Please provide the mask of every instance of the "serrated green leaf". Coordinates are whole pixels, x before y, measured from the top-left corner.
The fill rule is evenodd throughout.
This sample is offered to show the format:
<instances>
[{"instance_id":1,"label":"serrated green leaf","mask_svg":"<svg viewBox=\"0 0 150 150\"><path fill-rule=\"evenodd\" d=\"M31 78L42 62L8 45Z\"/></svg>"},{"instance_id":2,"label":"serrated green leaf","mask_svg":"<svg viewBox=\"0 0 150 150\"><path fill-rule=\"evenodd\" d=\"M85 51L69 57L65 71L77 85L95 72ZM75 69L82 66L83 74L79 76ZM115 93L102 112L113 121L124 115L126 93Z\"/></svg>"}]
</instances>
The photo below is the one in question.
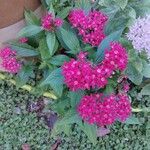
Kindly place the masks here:
<instances>
[{"instance_id":1,"label":"serrated green leaf","mask_svg":"<svg viewBox=\"0 0 150 150\"><path fill-rule=\"evenodd\" d=\"M76 35L73 31L64 29L65 28L59 28L59 33L60 31L61 37L63 39L61 39L69 49L71 51L69 52L75 54L79 52L80 48L79 40L78 39Z\"/></svg>"},{"instance_id":2,"label":"serrated green leaf","mask_svg":"<svg viewBox=\"0 0 150 150\"><path fill-rule=\"evenodd\" d=\"M59 66L63 65L65 61L66 62L70 60L70 58L68 56L64 55L57 55L53 57L52 57L50 61L50 63L54 65Z\"/></svg>"},{"instance_id":3,"label":"serrated green leaf","mask_svg":"<svg viewBox=\"0 0 150 150\"><path fill-rule=\"evenodd\" d=\"M69 96L71 104L71 105L74 109L84 95L84 91L80 91L82 90L75 92L69 92Z\"/></svg>"},{"instance_id":4,"label":"serrated green leaf","mask_svg":"<svg viewBox=\"0 0 150 150\"><path fill-rule=\"evenodd\" d=\"M71 7L65 7L65 8L57 13L57 17L64 19L67 17L71 9Z\"/></svg>"},{"instance_id":5,"label":"serrated green leaf","mask_svg":"<svg viewBox=\"0 0 150 150\"><path fill-rule=\"evenodd\" d=\"M22 66L22 68L18 74L17 73L16 79L16 83L17 87L21 87L26 84L29 79L29 77L34 77L33 66L29 64L30 65L26 65Z\"/></svg>"},{"instance_id":6,"label":"serrated green leaf","mask_svg":"<svg viewBox=\"0 0 150 150\"><path fill-rule=\"evenodd\" d=\"M109 35L102 41L98 47L96 54L96 62L98 63L102 61L104 57L105 52L106 48L108 51L111 42L114 41L120 40L119 39L122 34L123 30L122 28L121 30L117 31L114 32Z\"/></svg>"},{"instance_id":7,"label":"serrated green leaf","mask_svg":"<svg viewBox=\"0 0 150 150\"><path fill-rule=\"evenodd\" d=\"M63 86L64 80L63 76L61 72L62 72L61 68L56 68L58 69L53 70L44 80L40 85L41 86L50 85L51 87L55 92L58 96L61 96L63 90Z\"/></svg>"},{"instance_id":8,"label":"serrated green leaf","mask_svg":"<svg viewBox=\"0 0 150 150\"><path fill-rule=\"evenodd\" d=\"M115 0L116 4L122 9L125 9L126 5L127 7L128 1L129 0Z\"/></svg>"},{"instance_id":9,"label":"serrated green leaf","mask_svg":"<svg viewBox=\"0 0 150 150\"><path fill-rule=\"evenodd\" d=\"M25 43L23 44L24 43L21 44L13 42L11 42L9 43L13 50L14 49L16 52L17 50L17 55L22 57L26 57L37 56L39 55L39 52L34 49L34 48L29 45Z\"/></svg>"},{"instance_id":10,"label":"serrated green leaf","mask_svg":"<svg viewBox=\"0 0 150 150\"><path fill-rule=\"evenodd\" d=\"M42 31L43 31L42 27L35 25L29 25L25 27L19 32L19 36L22 37L29 37L37 34Z\"/></svg>"},{"instance_id":11,"label":"serrated green leaf","mask_svg":"<svg viewBox=\"0 0 150 150\"><path fill-rule=\"evenodd\" d=\"M55 52L55 47L56 37L54 32L50 32L46 34L46 39L49 50L50 55L52 56Z\"/></svg>"},{"instance_id":12,"label":"serrated green leaf","mask_svg":"<svg viewBox=\"0 0 150 150\"><path fill-rule=\"evenodd\" d=\"M79 8L83 9L86 14L88 14L91 9L91 1L89 0L78 0L80 1L76 1L76 7Z\"/></svg>"},{"instance_id":13,"label":"serrated green leaf","mask_svg":"<svg viewBox=\"0 0 150 150\"><path fill-rule=\"evenodd\" d=\"M130 63L129 61L128 66L126 70L126 73L128 77L134 84L139 85L141 84L143 79L143 75L137 70L131 62Z\"/></svg>"},{"instance_id":14,"label":"serrated green leaf","mask_svg":"<svg viewBox=\"0 0 150 150\"><path fill-rule=\"evenodd\" d=\"M78 124L81 130L86 134L88 138L93 144L94 145L96 145L98 141L97 142L97 137L96 130L97 130L95 125L90 125L86 123L82 124L80 124L82 123Z\"/></svg>"},{"instance_id":15,"label":"serrated green leaf","mask_svg":"<svg viewBox=\"0 0 150 150\"><path fill-rule=\"evenodd\" d=\"M49 50L47 44L46 40L44 39L43 39L39 42L39 46L38 49L41 55L42 60L44 61L50 58Z\"/></svg>"},{"instance_id":16,"label":"serrated green leaf","mask_svg":"<svg viewBox=\"0 0 150 150\"><path fill-rule=\"evenodd\" d=\"M31 11L29 10L25 10L24 16L25 16L26 23L29 25L40 25L40 22L36 15Z\"/></svg>"}]
</instances>

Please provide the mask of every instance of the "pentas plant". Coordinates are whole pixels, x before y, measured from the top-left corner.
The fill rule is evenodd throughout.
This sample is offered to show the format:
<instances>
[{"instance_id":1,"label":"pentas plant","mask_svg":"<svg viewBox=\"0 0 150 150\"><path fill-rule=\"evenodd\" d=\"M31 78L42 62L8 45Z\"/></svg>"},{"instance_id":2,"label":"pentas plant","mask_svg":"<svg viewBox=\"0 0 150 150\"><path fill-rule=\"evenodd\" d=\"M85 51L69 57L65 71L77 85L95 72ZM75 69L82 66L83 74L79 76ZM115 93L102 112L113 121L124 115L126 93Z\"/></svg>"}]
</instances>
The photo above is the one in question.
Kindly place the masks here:
<instances>
[{"instance_id":1,"label":"pentas plant","mask_svg":"<svg viewBox=\"0 0 150 150\"><path fill-rule=\"evenodd\" d=\"M79 35L81 35L84 43L88 43L92 45L93 46L98 46L103 39L105 38L104 29L105 26L108 19L106 15L99 11L90 11L88 15L85 14L84 10L80 9L74 9L76 10L72 10L69 14L69 18L68 18L70 23L71 23L73 27L78 29Z\"/></svg>"},{"instance_id":2,"label":"pentas plant","mask_svg":"<svg viewBox=\"0 0 150 150\"><path fill-rule=\"evenodd\" d=\"M58 27L62 26L63 22L64 21L60 18L54 18L53 14L51 13L47 13L42 19L42 26L45 30L49 31L53 31L56 27Z\"/></svg>"},{"instance_id":3,"label":"pentas plant","mask_svg":"<svg viewBox=\"0 0 150 150\"><path fill-rule=\"evenodd\" d=\"M42 1L46 10L42 18L38 18L34 13L26 11L24 16L28 25L19 32L19 40L10 42L10 46L1 50L0 54L1 60L1 64L5 70L16 75L16 83L18 87L26 84L30 78L35 78L36 73L38 72L38 81L33 91L41 95L47 90L52 92L44 94L45 95L57 100L50 107L50 109L56 112L59 117L52 132L52 135L56 135L60 132L64 132L67 134L72 129L71 125L76 123L87 135L93 144L95 144L97 140L96 131L103 127L108 127L118 121L122 123L126 123L130 121L132 117L131 101L128 92L135 85L131 83L136 79L135 75L141 76L143 72L148 76L147 69L146 71L142 70L141 66L146 64L147 60L142 60L139 64L140 68L137 67L137 59L139 56L133 59L134 55L131 51L133 51L132 42L134 46L139 46L138 41L144 37L148 42L148 35L149 33L139 27L148 28L148 18L143 21L144 25L141 26L142 22L138 21L135 26L130 27L128 37L131 42L124 38L128 35L124 32L128 31L128 18L123 27L114 22L111 27L112 18L116 14L111 14L97 6L97 2L84 0L79 0L77 1L66 1L61 3L52 1ZM143 49L143 45L148 47L147 43L142 43L141 45ZM23 59L22 65L18 59ZM133 83L139 83L139 78L137 81ZM115 6L120 10L119 5ZM141 81L144 76L142 76Z\"/></svg>"}]
</instances>

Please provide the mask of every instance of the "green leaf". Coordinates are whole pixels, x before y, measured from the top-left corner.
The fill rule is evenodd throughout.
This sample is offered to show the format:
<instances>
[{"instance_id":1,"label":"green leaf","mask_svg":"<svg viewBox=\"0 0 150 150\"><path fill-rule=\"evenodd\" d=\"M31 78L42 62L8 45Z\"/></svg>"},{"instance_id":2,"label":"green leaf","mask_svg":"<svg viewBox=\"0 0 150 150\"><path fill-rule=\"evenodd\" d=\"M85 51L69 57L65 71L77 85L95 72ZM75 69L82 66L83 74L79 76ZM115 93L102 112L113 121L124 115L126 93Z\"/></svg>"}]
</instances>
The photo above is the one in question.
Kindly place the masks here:
<instances>
[{"instance_id":1,"label":"green leaf","mask_svg":"<svg viewBox=\"0 0 150 150\"><path fill-rule=\"evenodd\" d=\"M105 52L106 48L108 51L111 42L114 41L120 40L119 39L122 34L123 30L122 28L121 30L114 32L109 35L102 41L98 47L96 54L96 62L98 63L102 61L104 57Z\"/></svg>"},{"instance_id":2,"label":"green leaf","mask_svg":"<svg viewBox=\"0 0 150 150\"><path fill-rule=\"evenodd\" d=\"M55 47L56 37L54 32L48 32L46 36L46 39L49 50L50 55L52 56L55 52Z\"/></svg>"},{"instance_id":3,"label":"green leaf","mask_svg":"<svg viewBox=\"0 0 150 150\"><path fill-rule=\"evenodd\" d=\"M69 135L71 125L75 123L78 123L80 120L81 122L81 120L77 114L75 110L69 110L62 119L59 120L55 123L54 128L52 132L52 136L54 136L61 133L65 131L66 134Z\"/></svg>"},{"instance_id":4,"label":"green leaf","mask_svg":"<svg viewBox=\"0 0 150 150\"><path fill-rule=\"evenodd\" d=\"M31 11L29 10L25 10L24 17L25 15L25 19L28 25L40 25L40 22L36 15Z\"/></svg>"},{"instance_id":5,"label":"green leaf","mask_svg":"<svg viewBox=\"0 0 150 150\"><path fill-rule=\"evenodd\" d=\"M19 36L22 37L29 37L37 34L43 30L42 27L35 25L29 25L25 27L19 32Z\"/></svg>"},{"instance_id":6,"label":"green leaf","mask_svg":"<svg viewBox=\"0 0 150 150\"><path fill-rule=\"evenodd\" d=\"M150 95L150 84L147 84L147 85L143 87L140 94L143 95Z\"/></svg>"},{"instance_id":7,"label":"green leaf","mask_svg":"<svg viewBox=\"0 0 150 150\"><path fill-rule=\"evenodd\" d=\"M54 65L59 66L63 65L65 61L66 62L70 60L70 58L68 56L64 55L57 55L53 57L52 57L50 61L50 63Z\"/></svg>"},{"instance_id":8,"label":"green leaf","mask_svg":"<svg viewBox=\"0 0 150 150\"><path fill-rule=\"evenodd\" d=\"M29 65L26 65L22 66L22 67L21 71L17 74L16 79L16 83L17 87L21 87L26 84L29 79L29 77L34 77L33 67L30 63Z\"/></svg>"},{"instance_id":9,"label":"green leaf","mask_svg":"<svg viewBox=\"0 0 150 150\"><path fill-rule=\"evenodd\" d=\"M91 1L89 0L79 0L77 1L76 2L76 7L83 9L86 14L88 14L91 9Z\"/></svg>"},{"instance_id":10,"label":"green leaf","mask_svg":"<svg viewBox=\"0 0 150 150\"><path fill-rule=\"evenodd\" d=\"M64 80L63 76L61 72L62 72L61 68L56 68L58 69L53 70L40 85L41 86L50 85L51 87L58 96L61 96L62 95L63 87Z\"/></svg>"},{"instance_id":11,"label":"green leaf","mask_svg":"<svg viewBox=\"0 0 150 150\"><path fill-rule=\"evenodd\" d=\"M67 17L71 9L71 7L65 7L65 8L57 13L57 17L64 19Z\"/></svg>"},{"instance_id":12,"label":"green leaf","mask_svg":"<svg viewBox=\"0 0 150 150\"><path fill-rule=\"evenodd\" d=\"M115 0L115 1L117 4L121 9L125 9L125 8L127 5L128 4L128 0Z\"/></svg>"},{"instance_id":13,"label":"green leaf","mask_svg":"<svg viewBox=\"0 0 150 150\"><path fill-rule=\"evenodd\" d=\"M125 122L125 124L136 124L141 125L140 121L138 120L139 119L133 116L129 117Z\"/></svg>"},{"instance_id":14,"label":"green leaf","mask_svg":"<svg viewBox=\"0 0 150 150\"><path fill-rule=\"evenodd\" d=\"M143 59L143 69L142 73L144 77L149 78L150 78L150 64L149 64L145 61Z\"/></svg>"},{"instance_id":15,"label":"green leaf","mask_svg":"<svg viewBox=\"0 0 150 150\"><path fill-rule=\"evenodd\" d=\"M143 64L142 60L138 57L137 56L134 62L132 62L132 63L137 70L137 71L141 73L143 69Z\"/></svg>"},{"instance_id":16,"label":"green leaf","mask_svg":"<svg viewBox=\"0 0 150 150\"><path fill-rule=\"evenodd\" d=\"M133 64L134 63L129 62L128 65L127 70L125 72L130 80L134 83L134 84L139 85L141 84L143 79L143 75L137 70Z\"/></svg>"},{"instance_id":17,"label":"green leaf","mask_svg":"<svg viewBox=\"0 0 150 150\"><path fill-rule=\"evenodd\" d=\"M50 2L49 7L49 8L48 12L51 13L52 13L52 14L55 18L55 13L52 2Z\"/></svg>"},{"instance_id":18,"label":"green leaf","mask_svg":"<svg viewBox=\"0 0 150 150\"><path fill-rule=\"evenodd\" d=\"M69 92L69 96L71 103L71 105L74 109L76 106L84 95L84 91L80 91L82 90L75 92Z\"/></svg>"},{"instance_id":19,"label":"green leaf","mask_svg":"<svg viewBox=\"0 0 150 150\"><path fill-rule=\"evenodd\" d=\"M62 39L61 39L69 49L71 52L71 53L75 54L79 52L80 48L80 46L78 38L74 32L70 30L67 30L63 28L60 28L58 29L61 35Z\"/></svg>"},{"instance_id":20,"label":"green leaf","mask_svg":"<svg viewBox=\"0 0 150 150\"><path fill-rule=\"evenodd\" d=\"M9 43L12 48L13 49L17 51L17 55L22 57L26 57L37 56L39 55L39 52L34 49L34 48L29 45L25 43L23 44L24 43L21 44L13 42L11 42Z\"/></svg>"},{"instance_id":21,"label":"green leaf","mask_svg":"<svg viewBox=\"0 0 150 150\"><path fill-rule=\"evenodd\" d=\"M50 58L49 50L47 44L46 40L45 39L41 39L43 40L40 40L38 49L41 55L42 60L44 61Z\"/></svg>"},{"instance_id":22,"label":"green leaf","mask_svg":"<svg viewBox=\"0 0 150 150\"><path fill-rule=\"evenodd\" d=\"M113 86L109 84L109 85L106 86L106 88L104 92L106 93L104 94L110 94L114 93L114 87Z\"/></svg>"},{"instance_id":23,"label":"green leaf","mask_svg":"<svg viewBox=\"0 0 150 150\"><path fill-rule=\"evenodd\" d=\"M95 125L90 125L86 123L82 124L78 124L82 131L86 134L88 138L93 144L94 145L98 144L97 143L97 135L96 130L97 130Z\"/></svg>"}]
</instances>

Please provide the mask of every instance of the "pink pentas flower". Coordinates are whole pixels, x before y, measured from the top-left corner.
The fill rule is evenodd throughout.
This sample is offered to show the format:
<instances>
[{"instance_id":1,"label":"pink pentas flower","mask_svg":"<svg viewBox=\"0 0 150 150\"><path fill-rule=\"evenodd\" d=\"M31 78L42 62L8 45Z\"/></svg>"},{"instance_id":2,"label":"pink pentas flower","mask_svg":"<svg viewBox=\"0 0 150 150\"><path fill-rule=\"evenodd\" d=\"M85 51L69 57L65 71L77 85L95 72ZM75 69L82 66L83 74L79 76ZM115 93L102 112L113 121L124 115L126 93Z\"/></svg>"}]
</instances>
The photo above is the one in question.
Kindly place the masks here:
<instances>
[{"instance_id":1,"label":"pink pentas flower","mask_svg":"<svg viewBox=\"0 0 150 150\"><path fill-rule=\"evenodd\" d=\"M8 57L15 56L16 55L16 51L13 51L10 47L6 47L0 50L0 57L3 59L10 58Z\"/></svg>"},{"instance_id":2,"label":"pink pentas flower","mask_svg":"<svg viewBox=\"0 0 150 150\"><path fill-rule=\"evenodd\" d=\"M121 121L122 122L126 121L126 120L131 114L131 106L128 96L125 94L118 94L118 99L119 99L116 107L117 117L117 119Z\"/></svg>"},{"instance_id":3,"label":"pink pentas flower","mask_svg":"<svg viewBox=\"0 0 150 150\"><path fill-rule=\"evenodd\" d=\"M53 17L51 13L49 13L45 15L42 19L42 26L44 29L50 31L48 30L52 30L53 24Z\"/></svg>"},{"instance_id":4,"label":"pink pentas flower","mask_svg":"<svg viewBox=\"0 0 150 150\"><path fill-rule=\"evenodd\" d=\"M16 73L21 69L21 65L19 61L17 60L16 55L16 51L15 51L8 47L6 47L1 50L0 51L1 65L5 70L6 71L10 73Z\"/></svg>"},{"instance_id":5,"label":"pink pentas flower","mask_svg":"<svg viewBox=\"0 0 150 150\"><path fill-rule=\"evenodd\" d=\"M118 70L123 71L127 66L128 58L126 50L118 43L111 43L111 48L110 50L106 52L105 57L102 63L95 65L93 63L86 59L87 53L81 51L77 57L77 60L73 59L71 61L67 62L64 63L62 67L63 75L64 76L66 85L70 88L70 90L76 91L77 90L82 89L82 90L94 88L102 88L106 86L108 82L108 78L109 78L113 75L114 71Z\"/></svg>"},{"instance_id":6,"label":"pink pentas flower","mask_svg":"<svg viewBox=\"0 0 150 150\"><path fill-rule=\"evenodd\" d=\"M118 42L112 42L110 45L110 50L106 51L105 56L103 63L105 64L109 64L111 65L111 69L116 70L120 70L122 71L126 69L128 62L128 55L126 49Z\"/></svg>"},{"instance_id":7,"label":"pink pentas flower","mask_svg":"<svg viewBox=\"0 0 150 150\"><path fill-rule=\"evenodd\" d=\"M45 30L50 31L54 30L57 26L58 27L62 26L63 22L64 21L60 18L55 18L52 13L47 13L42 19L42 26Z\"/></svg>"},{"instance_id":8,"label":"pink pentas flower","mask_svg":"<svg viewBox=\"0 0 150 150\"><path fill-rule=\"evenodd\" d=\"M116 104L115 97L114 95L106 96L102 95L104 94L92 94L88 96L84 96L81 100L80 103L77 108L77 110L82 119L90 124L95 124L99 126L109 125L114 123L116 119L115 106Z\"/></svg>"},{"instance_id":9,"label":"pink pentas flower","mask_svg":"<svg viewBox=\"0 0 150 150\"><path fill-rule=\"evenodd\" d=\"M131 115L131 106L128 98L127 95L121 94L116 95L114 94L109 95L105 96L104 94L90 94L92 95L87 95L82 98L78 106L77 107L77 111L81 117L84 121L90 124L95 124L99 126L111 125L112 124L119 119L119 120L123 122L124 121Z\"/></svg>"},{"instance_id":10,"label":"pink pentas flower","mask_svg":"<svg viewBox=\"0 0 150 150\"><path fill-rule=\"evenodd\" d=\"M104 30L104 28L108 19L106 15L99 11L92 11L87 15L85 15L84 10L80 9L74 9L76 10L72 10L69 15L69 18L68 18L73 27L77 28L79 32L79 36L80 34L82 37L83 42L86 43L91 44L93 46L98 46L105 37Z\"/></svg>"},{"instance_id":11,"label":"pink pentas flower","mask_svg":"<svg viewBox=\"0 0 150 150\"><path fill-rule=\"evenodd\" d=\"M60 18L56 18L54 21L55 28L56 27L61 27L63 23L63 20Z\"/></svg>"},{"instance_id":12,"label":"pink pentas flower","mask_svg":"<svg viewBox=\"0 0 150 150\"><path fill-rule=\"evenodd\" d=\"M28 38L24 37L23 37L19 39L19 43L27 43L28 42Z\"/></svg>"}]
</instances>

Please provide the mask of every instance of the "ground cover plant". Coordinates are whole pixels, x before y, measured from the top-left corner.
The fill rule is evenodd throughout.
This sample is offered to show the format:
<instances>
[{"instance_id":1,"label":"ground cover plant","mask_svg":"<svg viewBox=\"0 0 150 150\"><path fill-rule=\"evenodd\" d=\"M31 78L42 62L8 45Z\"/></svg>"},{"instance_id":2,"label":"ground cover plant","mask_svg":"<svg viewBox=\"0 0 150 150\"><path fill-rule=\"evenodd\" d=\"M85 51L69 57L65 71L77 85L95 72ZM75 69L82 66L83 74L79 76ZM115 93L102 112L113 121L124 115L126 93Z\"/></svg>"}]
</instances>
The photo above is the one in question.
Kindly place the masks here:
<instances>
[{"instance_id":1,"label":"ground cover plant","mask_svg":"<svg viewBox=\"0 0 150 150\"><path fill-rule=\"evenodd\" d=\"M138 105L139 101L134 100L135 96L131 96L135 92L139 93L137 99L141 99L145 96L150 95L150 66L149 62L150 50L149 42L150 36L149 28L150 24L150 18L149 11L150 1L146 0L141 1L133 0L111 0L100 1L80 0L73 1L65 0L43 0L42 3L45 10L45 14L42 18L38 18L34 13L28 10L25 11L26 26L18 33L19 38L14 41L9 41L4 48L0 50L1 66L6 72L10 73L9 77L5 78L3 74L0 74L0 79L6 79L12 76L15 80L8 80L17 85L17 88L23 87L35 94L38 98L47 91L51 91L46 96L56 100L47 101L36 99L36 102L30 101L25 106L27 112L36 113L38 120L44 119L51 131L51 137L56 137L62 133L69 136L72 130L79 130L87 136L89 141L94 145L91 146L97 145L100 138L113 131L113 128L119 124L126 124L130 126L130 124L148 124L148 120L149 106L149 102L143 102L143 105ZM137 117L137 113L146 114L146 119L141 120ZM27 88L26 83L31 83L33 87ZM49 111L43 112L45 109L45 102ZM121 130L121 126L118 130Z\"/></svg>"}]
</instances>

